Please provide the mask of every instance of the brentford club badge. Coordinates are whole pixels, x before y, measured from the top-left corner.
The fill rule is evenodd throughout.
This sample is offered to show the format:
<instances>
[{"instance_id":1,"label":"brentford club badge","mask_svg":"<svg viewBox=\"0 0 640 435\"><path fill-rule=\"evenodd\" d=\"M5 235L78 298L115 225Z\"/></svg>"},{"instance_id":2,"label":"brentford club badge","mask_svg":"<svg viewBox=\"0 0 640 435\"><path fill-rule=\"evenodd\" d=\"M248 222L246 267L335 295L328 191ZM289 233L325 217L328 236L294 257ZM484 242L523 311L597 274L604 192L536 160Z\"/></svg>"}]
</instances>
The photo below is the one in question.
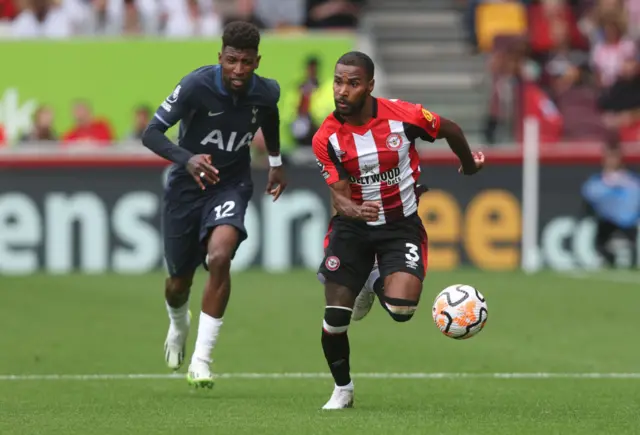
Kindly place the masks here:
<instances>
[{"instance_id":1,"label":"brentford club badge","mask_svg":"<svg viewBox=\"0 0 640 435\"><path fill-rule=\"evenodd\" d=\"M340 261L338 257L334 256L330 256L326 259L325 264L326 268L330 271L336 271L340 266Z\"/></svg>"},{"instance_id":2,"label":"brentford club badge","mask_svg":"<svg viewBox=\"0 0 640 435\"><path fill-rule=\"evenodd\" d=\"M397 151L402 145L402 139L400 135L396 133L393 133L388 136L386 140L386 144L389 149L393 151Z\"/></svg>"}]
</instances>

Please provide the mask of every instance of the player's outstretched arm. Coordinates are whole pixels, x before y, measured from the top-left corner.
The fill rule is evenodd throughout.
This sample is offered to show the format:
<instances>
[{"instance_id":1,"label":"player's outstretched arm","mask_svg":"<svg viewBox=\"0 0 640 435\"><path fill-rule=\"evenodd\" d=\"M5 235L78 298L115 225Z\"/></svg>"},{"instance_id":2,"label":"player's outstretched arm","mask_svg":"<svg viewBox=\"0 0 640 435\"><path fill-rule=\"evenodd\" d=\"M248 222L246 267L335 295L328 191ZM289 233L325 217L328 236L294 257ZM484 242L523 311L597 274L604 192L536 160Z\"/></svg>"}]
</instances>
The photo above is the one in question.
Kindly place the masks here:
<instances>
[{"instance_id":1,"label":"player's outstretched arm","mask_svg":"<svg viewBox=\"0 0 640 435\"><path fill-rule=\"evenodd\" d=\"M457 156L461 163L461 168L458 170L466 175L471 175L477 172L483 167L484 161L484 156L481 152L473 153L470 148L462 129L454 122L439 115L431 112L418 104L416 105L398 100L395 100L395 105L391 106L391 109L397 111L397 115L403 118L410 127L407 131L408 135L411 139L420 138L429 142L433 142L437 139L446 139L450 148Z\"/></svg>"},{"instance_id":2,"label":"player's outstretched arm","mask_svg":"<svg viewBox=\"0 0 640 435\"><path fill-rule=\"evenodd\" d=\"M440 126L437 138L446 140L449 146L459 159L461 164L460 172L466 175L472 175L482 169L484 162L484 156L480 153L473 153L470 148L463 131L456 123L443 117L440 117Z\"/></svg>"},{"instance_id":3,"label":"player's outstretched arm","mask_svg":"<svg viewBox=\"0 0 640 435\"><path fill-rule=\"evenodd\" d=\"M347 180L340 180L330 185L332 200L332 204L338 214L347 217L365 220L366 221L376 221L378 218L380 208L380 204L378 202L366 201L359 205L354 202L351 198L351 193L349 183Z\"/></svg>"}]
</instances>

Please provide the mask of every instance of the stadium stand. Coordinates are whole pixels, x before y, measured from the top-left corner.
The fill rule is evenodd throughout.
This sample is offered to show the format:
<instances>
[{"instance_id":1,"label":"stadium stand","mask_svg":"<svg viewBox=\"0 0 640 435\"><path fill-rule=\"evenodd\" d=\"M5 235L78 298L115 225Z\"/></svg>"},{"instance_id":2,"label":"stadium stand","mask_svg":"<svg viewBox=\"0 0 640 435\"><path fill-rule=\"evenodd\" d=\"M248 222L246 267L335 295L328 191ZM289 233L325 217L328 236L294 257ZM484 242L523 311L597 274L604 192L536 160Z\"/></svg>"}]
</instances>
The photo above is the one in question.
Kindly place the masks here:
<instances>
[{"instance_id":1,"label":"stadium stand","mask_svg":"<svg viewBox=\"0 0 640 435\"><path fill-rule=\"evenodd\" d=\"M421 103L458 121L472 139L488 144L512 143L521 139L521 120L528 114L539 115L544 127L544 143L612 140L633 141L640 139L640 77L638 41L640 34L640 0L530 0L524 1L446 0L260 0L0 0L0 38L66 38L80 36L150 35L178 39L218 36L224 24L233 19L250 20L263 29L280 32L303 31L310 29L352 30L358 27L372 41L366 48L378 64L378 94ZM306 81L304 95L320 90L309 85ZM325 111L325 103L314 109Z\"/></svg>"},{"instance_id":2,"label":"stadium stand","mask_svg":"<svg viewBox=\"0 0 640 435\"><path fill-rule=\"evenodd\" d=\"M88 41L125 36L129 38L145 37L175 41L213 39L221 35L224 25L233 20L249 21L271 34L305 32L309 29L322 32L338 32L349 36L358 25L364 4L363 0L0 0L0 40L65 40L73 38L83 38ZM66 122L63 131L54 131L60 115L60 101L56 107L45 107L38 103L29 109L33 115L28 128L18 126L15 115L10 121L12 125L6 125L10 117L0 111L0 129L4 120L4 134L0 135L0 142L16 145L36 141L61 141L64 145L77 138L94 140L102 146L137 137L135 132L115 137L111 134L113 113L102 113L104 109L92 106L93 101L86 101L86 114L81 116L77 102L70 101L68 106L73 106L73 127L69 129ZM285 79L282 100L287 107L281 111L282 122L293 132L283 138L287 146L294 146L313 136L313 130L302 132L303 139L291 139L287 136L299 136L300 126L304 127L309 113L313 113L312 128L318 125L333 105L330 80L318 80L312 66L319 63L311 51L304 63L297 64L290 76L300 75L300 81L291 83ZM0 104L5 97L17 103L16 87L8 83L0 91ZM124 110L135 110L134 124L138 124L146 109L128 107ZM319 53L319 57L329 66L334 61ZM254 141L258 150L263 144L259 134ZM73 95L74 99L90 98L84 95Z\"/></svg>"},{"instance_id":3,"label":"stadium stand","mask_svg":"<svg viewBox=\"0 0 640 435\"><path fill-rule=\"evenodd\" d=\"M306 26L316 28L356 27L358 23L358 18L363 1L359 0L341 0L337 2L328 0L113 0L0 0L0 22L4 22L4 27L9 27L11 36L20 38L55 37L60 38L91 35L135 35L142 34L181 38L218 35L226 22L239 19L249 21L264 29L300 29Z\"/></svg>"},{"instance_id":4,"label":"stadium stand","mask_svg":"<svg viewBox=\"0 0 640 435\"><path fill-rule=\"evenodd\" d=\"M637 141L640 137L640 118L637 113L640 106L640 77L637 34L639 2L634 0L622 1L601 0L597 1L540 1L526 5L522 2L508 2L501 4L505 11L519 7L527 9L527 43L524 52L517 50L518 40L509 32L503 32L506 41L489 46L495 63L509 62L518 64L507 73L518 84L515 96L521 100L515 104L521 109L515 120L516 126L521 125L522 116L529 114L542 115L542 124L548 127L542 140L546 143L600 141ZM493 97L490 104L490 124L486 130L485 139L490 143L494 139L490 129L501 122L502 113L498 112ZM479 12L483 7L475 5L478 22L474 31L481 32L483 20L489 19ZM492 95L500 93L495 77L504 71L496 69L490 71L494 77ZM484 41L478 32L477 42ZM486 45L479 45L479 49L487 49ZM490 20L496 21L495 13Z\"/></svg>"}]
</instances>

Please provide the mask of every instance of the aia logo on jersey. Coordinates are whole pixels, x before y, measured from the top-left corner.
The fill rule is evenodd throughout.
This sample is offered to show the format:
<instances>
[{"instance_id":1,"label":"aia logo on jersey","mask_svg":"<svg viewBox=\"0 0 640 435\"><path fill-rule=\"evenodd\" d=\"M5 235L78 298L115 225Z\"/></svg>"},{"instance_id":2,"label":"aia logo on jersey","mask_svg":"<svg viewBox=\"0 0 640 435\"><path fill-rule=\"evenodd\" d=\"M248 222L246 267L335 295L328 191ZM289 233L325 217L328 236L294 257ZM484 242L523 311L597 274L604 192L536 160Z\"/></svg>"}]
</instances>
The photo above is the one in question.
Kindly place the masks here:
<instances>
[{"instance_id":1,"label":"aia logo on jersey","mask_svg":"<svg viewBox=\"0 0 640 435\"><path fill-rule=\"evenodd\" d=\"M331 256L326 259L325 264L326 268L330 271L336 271L340 266L340 261L338 257L334 256Z\"/></svg>"},{"instance_id":2,"label":"aia logo on jersey","mask_svg":"<svg viewBox=\"0 0 640 435\"><path fill-rule=\"evenodd\" d=\"M393 133L388 136L386 140L386 144L389 149L393 151L397 151L402 145L403 141L400 135L396 133Z\"/></svg>"},{"instance_id":3,"label":"aia logo on jersey","mask_svg":"<svg viewBox=\"0 0 640 435\"><path fill-rule=\"evenodd\" d=\"M246 146L248 147L251 143L254 136L251 131L243 135L239 142L235 140L239 137L239 133L234 131L229 133L228 142L225 138L222 131L218 129L214 129L199 143L204 146L211 145L216 146L220 151L235 152Z\"/></svg>"}]
</instances>

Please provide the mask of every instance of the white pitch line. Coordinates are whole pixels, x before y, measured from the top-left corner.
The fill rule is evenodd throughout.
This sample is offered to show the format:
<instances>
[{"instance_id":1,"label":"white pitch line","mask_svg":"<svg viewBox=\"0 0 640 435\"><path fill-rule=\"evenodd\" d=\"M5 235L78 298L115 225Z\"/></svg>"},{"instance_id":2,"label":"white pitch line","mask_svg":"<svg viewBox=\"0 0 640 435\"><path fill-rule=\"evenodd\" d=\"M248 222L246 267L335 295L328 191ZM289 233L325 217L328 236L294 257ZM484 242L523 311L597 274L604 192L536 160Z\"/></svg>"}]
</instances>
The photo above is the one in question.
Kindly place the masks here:
<instances>
[{"instance_id":1,"label":"white pitch line","mask_svg":"<svg viewBox=\"0 0 640 435\"><path fill-rule=\"evenodd\" d=\"M531 373L355 373L352 377L362 379L640 379L640 373L557 373L533 372ZM185 379L185 374L172 374L58 374L26 375L0 375L0 381L82 381L105 380L152 380ZM215 378L230 379L327 379L331 377L329 373L220 373Z\"/></svg>"}]
</instances>

